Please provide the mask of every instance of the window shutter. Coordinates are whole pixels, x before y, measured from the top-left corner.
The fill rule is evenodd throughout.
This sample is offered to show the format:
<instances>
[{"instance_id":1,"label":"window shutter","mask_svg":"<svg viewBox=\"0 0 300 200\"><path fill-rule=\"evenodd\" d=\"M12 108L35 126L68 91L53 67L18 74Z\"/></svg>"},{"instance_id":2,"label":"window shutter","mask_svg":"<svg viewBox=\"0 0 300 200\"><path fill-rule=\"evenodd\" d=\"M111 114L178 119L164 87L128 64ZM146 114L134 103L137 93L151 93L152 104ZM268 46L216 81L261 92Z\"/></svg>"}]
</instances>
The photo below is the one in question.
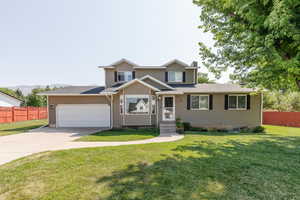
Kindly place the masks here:
<instances>
[{"instance_id":1,"label":"window shutter","mask_svg":"<svg viewBox=\"0 0 300 200\"><path fill-rule=\"evenodd\" d=\"M114 76L115 82L118 82L118 75L116 70L114 73Z\"/></svg>"},{"instance_id":2,"label":"window shutter","mask_svg":"<svg viewBox=\"0 0 300 200\"><path fill-rule=\"evenodd\" d=\"M132 74L132 79L135 79L135 71L133 71Z\"/></svg>"},{"instance_id":3,"label":"window shutter","mask_svg":"<svg viewBox=\"0 0 300 200\"><path fill-rule=\"evenodd\" d=\"M187 95L187 110L190 110L190 95Z\"/></svg>"},{"instance_id":4,"label":"window shutter","mask_svg":"<svg viewBox=\"0 0 300 200\"><path fill-rule=\"evenodd\" d=\"M168 82L168 72L165 72L165 82Z\"/></svg>"},{"instance_id":5,"label":"window shutter","mask_svg":"<svg viewBox=\"0 0 300 200\"><path fill-rule=\"evenodd\" d=\"M209 110L213 110L213 95L209 95Z\"/></svg>"},{"instance_id":6,"label":"window shutter","mask_svg":"<svg viewBox=\"0 0 300 200\"><path fill-rule=\"evenodd\" d=\"M247 110L250 110L250 103L251 105L250 99L250 95L247 95Z\"/></svg>"},{"instance_id":7,"label":"window shutter","mask_svg":"<svg viewBox=\"0 0 300 200\"><path fill-rule=\"evenodd\" d=\"M183 82L186 82L186 72L183 72Z\"/></svg>"},{"instance_id":8,"label":"window shutter","mask_svg":"<svg viewBox=\"0 0 300 200\"><path fill-rule=\"evenodd\" d=\"M225 95L225 102L224 106L225 110L228 110L228 95Z\"/></svg>"}]
</instances>

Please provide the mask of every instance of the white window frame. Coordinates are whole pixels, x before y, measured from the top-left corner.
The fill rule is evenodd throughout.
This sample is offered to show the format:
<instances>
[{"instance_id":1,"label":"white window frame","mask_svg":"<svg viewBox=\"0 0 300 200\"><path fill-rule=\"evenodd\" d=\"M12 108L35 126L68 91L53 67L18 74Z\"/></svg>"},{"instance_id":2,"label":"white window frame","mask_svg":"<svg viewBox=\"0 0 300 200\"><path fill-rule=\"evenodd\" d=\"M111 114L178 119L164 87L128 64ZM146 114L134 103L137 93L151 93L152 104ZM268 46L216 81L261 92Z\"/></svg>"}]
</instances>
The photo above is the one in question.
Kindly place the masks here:
<instances>
[{"instance_id":1,"label":"white window frame","mask_svg":"<svg viewBox=\"0 0 300 200\"><path fill-rule=\"evenodd\" d=\"M242 94L238 94L236 95L228 95L228 105L228 110L247 110L247 95ZM245 97L245 108L238 108L238 97L240 97L241 96ZM230 98L229 97L232 97L230 96L235 96L236 98L236 108L231 108L229 107L230 103L229 100L230 102Z\"/></svg>"},{"instance_id":2,"label":"white window frame","mask_svg":"<svg viewBox=\"0 0 300 200\"><path fill-rule=\"evenodd\" d=\"M150 97L149 95L125 95L124 102L123 100L124 104L124 109L125 107L124 114L127 115L135 115L133 116L140 115L149 115L151 112ZM148 100L149 105L148 108L148 113L143 113L131 114L127 112L127 97L136 98L147 98Z\"/></svg>"},{"instance_id":3,"label":"white window frame","mask_svg":"<svg viewBox=\"0 0 300 200\"><path fill-rule=\"evenodd\" d=\"M190 109L193 110L209 110L209 108L210 96L208 95L191 95L190 102ZM208 107L206 108L200 108L200 96L204 96L208 97ZM199 108L192 108L192 97L195 96L199 97Z\"/></svg>"},{"instance_id":4,"label":"white window frame","mask_svg":"<svg viewBox=\"0 0 300 200\"><path fill-rule=\"evenodd\" d=\"M117 78L118 82L127 82L133 80L133 72L131 71L117 71ZM120 81L119 79L119 75L120 73L124 73L124 81ZM127 76L125 74L127 73L131 73L131 80L126 79Z\"/></svg>"},{"instance_id":5,"label":"white window frame","mask_svg":"<svg viewBox=\"0 0 300 200\"><path fill-rule=\"evenodd\" d=\"M183 72L181 71L168 71L168 82L172 82L176 83L183 82ZM181 73L181 80L176 80L176 73ZM171 80L170 77L170 73L175 73L175 80Z\"/></svg>"}]
</instances>

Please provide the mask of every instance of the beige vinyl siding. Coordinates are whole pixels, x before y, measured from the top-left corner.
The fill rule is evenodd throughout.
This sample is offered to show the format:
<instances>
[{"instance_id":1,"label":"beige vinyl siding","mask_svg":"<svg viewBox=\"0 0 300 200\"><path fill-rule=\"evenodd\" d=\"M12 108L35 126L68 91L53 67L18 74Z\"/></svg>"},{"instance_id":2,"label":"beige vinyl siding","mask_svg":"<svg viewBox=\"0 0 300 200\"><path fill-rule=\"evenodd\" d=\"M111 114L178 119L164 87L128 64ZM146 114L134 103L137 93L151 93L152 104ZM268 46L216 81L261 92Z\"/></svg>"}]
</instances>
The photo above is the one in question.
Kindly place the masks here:
<instances>
[{"instance_id":1,"label":"beige vinyl siding","mask_svg":"<svg viewBox=\"0 0 300 200\"><path fill-rule=\"evenodd\" d=\"M251 95L250 100L251 98L250 104L250 110L224 110L224 99L225 94L213 94L213 110L187 110L187 94L184 95L176 95L176 118L181 118L185 122L190 122L192 126L197 127L204 127L227 128L233 128L246 126L248 127L252 127L261 125L261 95L259 94L255 95Z\"/></svg>"}]
</instances>

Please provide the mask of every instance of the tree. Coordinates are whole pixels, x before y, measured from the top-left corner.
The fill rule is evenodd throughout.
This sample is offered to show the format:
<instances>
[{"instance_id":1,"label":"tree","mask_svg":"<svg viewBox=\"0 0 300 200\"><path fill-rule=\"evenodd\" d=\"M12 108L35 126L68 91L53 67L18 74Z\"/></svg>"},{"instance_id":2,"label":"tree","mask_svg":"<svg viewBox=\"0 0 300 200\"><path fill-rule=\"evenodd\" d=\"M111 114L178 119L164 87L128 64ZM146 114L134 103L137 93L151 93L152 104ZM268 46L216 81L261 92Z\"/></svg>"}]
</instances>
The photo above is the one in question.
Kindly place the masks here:
<instances>
[{"instance_id":1,"label":"tree","mask_svg":"<svg viewBox=\"0 0 300 200\"><path fill-rule=\"evenodd\" d=\"M215 83L215 81L214 80L210 80L207 73L200 73L199 71L198 75L197 82L201 84L202 83Z\"/></svg>"},{"instance_id":2,"label":"tree","mask_svg":"<svg viewBox=\"0 0 300 200\"><path fill-rule=\"evenodd\" d=\"M265 92L264 95L264 101L263 99L264 105L264 109L270 110L287 111L300 111L300 92L295 92L283 91L285 92L279 91L274 91L272 92Z\"/></svg>"},{"instance_id":3,"label":"tree","mask_svg":"<svg viewBox=\"0 0 300 200\"><path fill-rule=\"evenodd\" d=\"M41 88L37 88L32 90L32 91L26 98L26 106L31 106L38 107L47 106L47 97L45 96L41 96L37 95L37 94L42 92L51 90L49 86L48 85L45 89Z\"/></svg>"},{"instance_id":4,"label":"tree","mask_svg":"<svg viewBox=\"0 0 300 200\"><path fill-rule=\"evenodd\" d=\"M200 56L202 57L204 65L219 78L222 72L226 70L231 66L234 70L234 79L241 80L252 87L263 87L271 89L285 89L300 90L300 0L226 0L222 1L206 0L194 0L195 4L201 7L201 12L200 16L201 22L200 28L213 34L215 42L214 49L208 47L203 43L199 42L200 48Z\"/></svg>"}]
</instances>

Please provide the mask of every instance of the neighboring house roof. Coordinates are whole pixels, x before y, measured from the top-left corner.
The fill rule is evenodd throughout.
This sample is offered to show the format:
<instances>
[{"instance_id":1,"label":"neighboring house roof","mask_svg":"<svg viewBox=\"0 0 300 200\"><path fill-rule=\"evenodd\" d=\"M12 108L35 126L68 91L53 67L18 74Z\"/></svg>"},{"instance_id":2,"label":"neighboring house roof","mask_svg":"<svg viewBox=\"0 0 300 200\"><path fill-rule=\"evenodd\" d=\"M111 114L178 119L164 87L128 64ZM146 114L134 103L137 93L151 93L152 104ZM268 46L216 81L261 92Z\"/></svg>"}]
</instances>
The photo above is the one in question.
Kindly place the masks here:
<instances>
[{"instance_id":1,"label":"neighboring house roof","mask_svg":"<svg viewBox=\"0 0 300 200\"><path fill-rule=\"evenodd\" d=\"M2 91L0 91L0 94L2 94L14 99L20 102L20 103L24 101L14 96L9 94Z\"/></svg>"},{"instance_id":2,"label":"neighboring house roof","mask_svg":"<svg viewBox=\"0 0 300 200\"><path fill-rule=\"evenodd\" d=\"M104 86L67 86L69 87L60 88L55 90L39 93L39 95L99 95L103 94L103 95L107 94L108 91L106 91Z\"/></svg>"}]
</instances>

